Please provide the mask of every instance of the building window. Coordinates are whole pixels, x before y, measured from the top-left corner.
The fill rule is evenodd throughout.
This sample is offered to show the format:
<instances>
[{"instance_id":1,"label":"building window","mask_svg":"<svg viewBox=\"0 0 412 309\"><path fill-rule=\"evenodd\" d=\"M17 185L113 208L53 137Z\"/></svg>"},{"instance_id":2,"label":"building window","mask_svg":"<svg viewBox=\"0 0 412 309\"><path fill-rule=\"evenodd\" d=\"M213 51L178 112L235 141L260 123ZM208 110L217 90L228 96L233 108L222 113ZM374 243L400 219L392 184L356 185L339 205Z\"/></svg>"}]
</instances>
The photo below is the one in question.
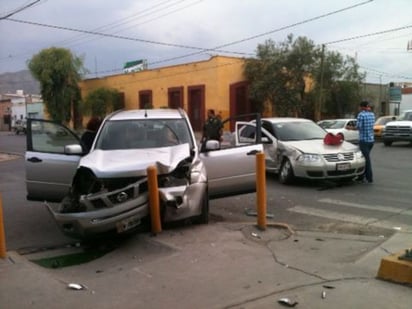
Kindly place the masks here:
<instances>
[{"instance_id":1,"label":"building window","mask_svg":"<svg viewBox=\"0 0 412 309\"><path fill-rule=\"evenodd\" d=\"M138 105L140 109L148 109L153 108L152 94L152 90L141 90L143 91L139 91L139 103Z\"/></svg>"},{"instance_id":2,"label":"building window","mask_svg":"<svg viewBox=\"0 0 412 309\"><path fill-rule=\"evenodd\" d=\"M183 108L183 87L174 87L168 89L168 107L171 108L175 109L179 108Z\"/></svg>"}]
</instances>

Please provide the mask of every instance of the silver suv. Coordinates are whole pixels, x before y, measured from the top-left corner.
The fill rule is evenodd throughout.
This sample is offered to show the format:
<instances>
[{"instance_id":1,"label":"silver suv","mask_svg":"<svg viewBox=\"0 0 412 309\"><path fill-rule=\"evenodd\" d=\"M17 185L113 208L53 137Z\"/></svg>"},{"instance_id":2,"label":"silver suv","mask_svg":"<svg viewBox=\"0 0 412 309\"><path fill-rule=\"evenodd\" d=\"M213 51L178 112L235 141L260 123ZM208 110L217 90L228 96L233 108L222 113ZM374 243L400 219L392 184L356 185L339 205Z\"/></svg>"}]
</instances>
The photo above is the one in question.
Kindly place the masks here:
<instances>
[{"instance_id":1,"label":"silver suv","mask_svg":"<svg viewBox=\"0 0 412 309\"><path fill-rule=\"evenodd\" d=\"M51 121L35 119L28 119L26 162L27 199L32 200L48 201L47 206L63 233L76 238L83 238L112 230L122 233L136 228L149 214L147 170L150 165L157 168L162 223L189 219L194 222L208 223L209 198L255 191L255 158L252 154L263 150L262 145L250 145L220 149L218 141L207 141L205 152L200 153L198 144L186 113L180 109L150 109L148 110L132 110L116 112L106 117L100 128L89 153L82 145L77 135L65 126Z\"/></svg>"}]
</instances>

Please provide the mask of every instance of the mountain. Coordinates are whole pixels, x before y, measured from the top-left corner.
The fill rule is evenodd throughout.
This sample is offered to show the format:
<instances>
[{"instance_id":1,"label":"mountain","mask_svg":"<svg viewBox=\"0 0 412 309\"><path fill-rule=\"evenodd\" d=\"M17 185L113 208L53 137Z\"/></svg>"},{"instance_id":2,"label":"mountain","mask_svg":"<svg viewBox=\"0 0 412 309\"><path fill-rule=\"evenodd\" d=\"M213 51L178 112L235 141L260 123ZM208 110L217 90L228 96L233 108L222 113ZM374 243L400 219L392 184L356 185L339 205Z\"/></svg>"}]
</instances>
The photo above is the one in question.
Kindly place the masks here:
<instances>
[{"instance_id":1,"label":"mountain","mask_svg":"<svg viewBox=\"0 0 412 309\"><path fill-rule=\"evenodd\" d=\"M4 73L0 74L0 94L11 93L16 93L17 90L23 90L25 94L40 94L40 85L38 81L33 78L29 70L20 71L11 73Z\"/></svg>"}]
</instances>

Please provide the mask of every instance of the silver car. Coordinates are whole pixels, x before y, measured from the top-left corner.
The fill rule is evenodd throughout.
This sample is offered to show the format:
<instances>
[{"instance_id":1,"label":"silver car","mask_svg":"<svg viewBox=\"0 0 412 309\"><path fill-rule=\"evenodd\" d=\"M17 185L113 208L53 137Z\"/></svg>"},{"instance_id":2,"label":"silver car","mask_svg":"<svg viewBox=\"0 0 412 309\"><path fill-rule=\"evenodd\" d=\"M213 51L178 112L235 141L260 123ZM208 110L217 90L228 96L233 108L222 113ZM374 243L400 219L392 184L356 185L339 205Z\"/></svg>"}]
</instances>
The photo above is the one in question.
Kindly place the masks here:
<instances>
[{"instance_id":1,"label":"silver car","mask_svg":"<svg viewBox=\"0 0 412 309\"><path fill-rule=\"evenodd\" d=\"M149 167L153 166L157 169L161 214L161 219L164 223L189 219L195 222L208 223L209 198L225 196L256 191L255 158L252 154L263 150L262 145L243 145L239 147L220 149L218 141L207 141L205 152L200 153L195 136L186 113L182 110L164 109L150 109L148 110L133 110L116 112L106 117L99 130L89 153L85 149L80 143L79 137L66 127L51 121L35 119L29 119L26 158L26 174L27 196L28 200L38 200L58 203L46 203L55 220L64 233L75 238L83 238L112 230L122 233L136 228L149 214L148 185L147 172Z\"/></svg>"},{"instance_id":2,"label":"silver car","mask_svg":"<svg viewBox=\"0 0 412 309\"><path fill-rule=\"evenodd\" d=\"M292 183L295 178L318 179L353 179L364 173L365 164L365 160L357 145L344 141L339 145L326 145L323 140L327 132L322 128L311 120L299 118L280 118L263 118L261 122L261 139L264 146L266 170L277 174L281 183L287 184ZM249 122L236 122L236 145L245 145L249 143L254 143L256 139L256 121Z\"/></svg>"}]
</instances>

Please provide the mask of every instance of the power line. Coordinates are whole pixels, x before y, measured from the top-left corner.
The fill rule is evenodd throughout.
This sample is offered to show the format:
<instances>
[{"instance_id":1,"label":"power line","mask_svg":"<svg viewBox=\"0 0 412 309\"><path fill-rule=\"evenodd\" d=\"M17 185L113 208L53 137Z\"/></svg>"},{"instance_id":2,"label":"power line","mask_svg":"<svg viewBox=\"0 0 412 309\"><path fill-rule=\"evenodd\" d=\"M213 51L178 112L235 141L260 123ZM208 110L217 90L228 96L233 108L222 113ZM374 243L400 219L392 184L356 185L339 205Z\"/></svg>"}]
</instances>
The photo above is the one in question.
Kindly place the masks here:
<instances>
[{"instance_id":1,"label":"power line","mask_svg":"<svg viewBox=\"0 0 412 309\"><path fill-rule=\"evenodd\" d=\"M322 18L326 17L348 10L361 6L374 1L375 0L369 0L357 4L327 13L295 23L266 32L256 35L242 39L225 44L217 46L213 48L205 49L201 52L191 53L191 54L179 56L167 59L154 62L154 64L171 61L199 54L199 53L211 51L215 51L218 49L252 40L260 37L269 35L278 32L291 28L311 22Z\"/></svg>"},{"instance_id":2,"label":"power line","mask_svg":"<svg viewBox=\"0 0 412 309\"><path fill-rule=\"evenodd\" d=\"M13 15L14 15L20 12L33 6L42 0L37 0L33 2L23 6L23 7L16 9L12 12L4 16L0 17L0 20L7 19Z\"/></svg>"},{"instance_id":3,"label":"power line","mask_svg":"<svg viewBox=\"0 0 412 309\"><path fill-rule=\"evenodd\" d=\"M354 40L361 38L373 36L398 31L410 28L412 28L412 25L409 25L405 26L381 31L367 34L363 35L360 35L343 39L332 41L325 43L322 44L328 45L343 42L347 41Z\"/></svg>"},{"instance_id":4,"label":"power line","mask_svg":"<svg viewBox=\"0 0 412 309\"><path fill-rule=\"evenodd\" d=\"M361 68L365 70L376 74L383 75L390 77L399 78L405 79L412 80L412 77L410 76L399 75L395 74L389 73L382 71L370 68L369 68L362 66L358 66Z\"/></svg>"},{"instance_id":5,"label":"power line","mask_svg":"<svg viewBox=\"0 0 412 309\"><path fill-rule=\"evenodd\" d=\"M131 22L127 20L132 20L138 16L143 17L158 13L159 12L186 1L187 0L183 0L175 1L168 0L154 5L144 10L139 12L140 13L133 14L127 17L96 28L91 31L97 32L97 30L103 30L109 27L112 29ZM70 45L71 40L79 42L88 35L83 33L69 39L67 39L55 44L63 44ZM173 13L186 8L189 6L196 4L197 3L192 3L185 7L180 8L157 17L145 22L146 23L155 20L159 18ZM31 54L30 52L26 52L21 54L14 56L19 57ZM5 58L1 58L0 61L9 60L10 56ZM199 2L204 0L198 0ZM170 2L174 2L170 4ZM120 32L120 30L116 32ZM90 41L94 39L88 40Z\"/></svg>"},{"instance_id":6,"label":"power line","mask_svg":"<svg viewBox=\"0 0 412 309\"><path fill-rule=\"evenodd\" d=\"M203 48L186 45L160 42L117 35L98 32L67 27L52 25L29 21L7 18L7 20L14 22L34 25L44 27L75 32L114 38L140 42L165 46L197 50L198 52L171 58L154 62L153 64L161 63L179 59L211 51L229 53L237 53L228 51L222 51L217 49L237 44L254 39L271 34L317 20L329 16L364 5L374 1L372 0L368 0L363 2L337 10L304 20L290 25L279 28L260 34L225 44L212 48Z\"/></svg>"},{"instance_id":7,"label":"power line","mask_svg":"<svg viewBox=\"0 0 412 309\"><path fill-rule=\"evenodd\" d=\"M168 3L173 1L168 0L160 3L142 11L138 13L131 15L127 17L113 22L94 29L92 31L104 30L108 28L112 30L119 27L123 25L130 24L133 20L133 19L137 17L142 18L158 13L161 11L166 10L188 0L182 0L169 4ZM172 14L195 4L197 3L192 3L184 7L176 9L172 11L156 17L144 22L136 23L138 24L133 24L127 27L119 29L115 32L112 32L112 34L118 33L127 29L147 23L158 19L165 16ZM86 40L88 42L97 39L97 38ZM79 40L81 40L80 36L88 36L86 35L79 35ZM200 0L197 2L204 1ZM162 5L167 4L164 6Z\"/></svg>"},{"instance_id":8,"label":"power line","mask_svg":"<svg viewBox=\"0 0 412 309\"><path fill-rule=\"evenodd\" d=\"M157 64L167 62L184 58L191 56L198 55L207 52L213 51L218 52L223 52L218 49L226 47L237 44L271 34L307 23L329 16L335 14L364 5L373 1L374 0L369 0L357 4L327 13L311 18L298 22L269 31L256 35L239 40L228 43L211 48L205 49L200 49L200 51L184 55L174 57L153 62L149 63L149 65ZM122 69L116 69L111 72L119 71ZM233 53L232 51L228 53ZM102 71L98 73L103 73Z\"/></svg>"}]
</instances>

